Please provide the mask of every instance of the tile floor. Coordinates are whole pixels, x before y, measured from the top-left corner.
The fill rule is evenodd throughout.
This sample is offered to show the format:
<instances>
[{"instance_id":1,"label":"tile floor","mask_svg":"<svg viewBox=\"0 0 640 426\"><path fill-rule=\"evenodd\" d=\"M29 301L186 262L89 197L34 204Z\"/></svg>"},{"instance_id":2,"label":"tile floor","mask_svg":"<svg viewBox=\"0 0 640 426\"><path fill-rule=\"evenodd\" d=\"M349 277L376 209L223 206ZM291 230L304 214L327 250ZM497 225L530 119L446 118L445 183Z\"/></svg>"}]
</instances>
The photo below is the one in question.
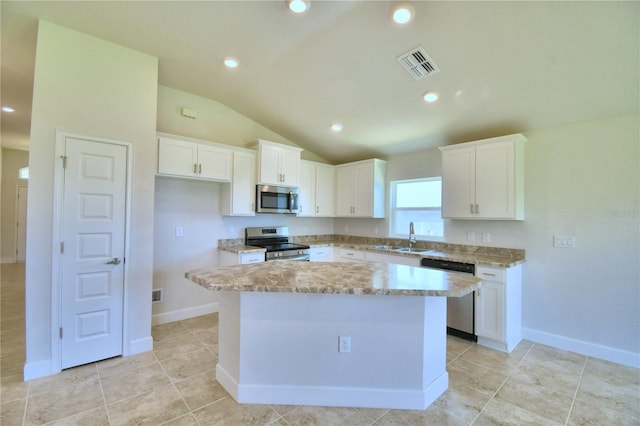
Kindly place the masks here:
<instances>
[{"instance_id":1,"label":"tile floor","mask_svg":"<svg viewBox=\"0 0 640 426\"><path fill-rule=\"evenodd\" d=\"M557 424L640 425L640 370L622 366L525 341L512 354L504 354L453 338L448 339L447 369L450 375L450 387L428 410L420 411L292 406L238 405L214 379L217 348L217 314L209 315L153 327L154 351L124 358L116 358L66 370L55 376L23 382L21 374L24 361L24 265L3 264L0 275L1 385L0 424L4 426L45 424L60 425L272 425L456 425L517 424L553 425Z\"/></svg>"}]
</instances>

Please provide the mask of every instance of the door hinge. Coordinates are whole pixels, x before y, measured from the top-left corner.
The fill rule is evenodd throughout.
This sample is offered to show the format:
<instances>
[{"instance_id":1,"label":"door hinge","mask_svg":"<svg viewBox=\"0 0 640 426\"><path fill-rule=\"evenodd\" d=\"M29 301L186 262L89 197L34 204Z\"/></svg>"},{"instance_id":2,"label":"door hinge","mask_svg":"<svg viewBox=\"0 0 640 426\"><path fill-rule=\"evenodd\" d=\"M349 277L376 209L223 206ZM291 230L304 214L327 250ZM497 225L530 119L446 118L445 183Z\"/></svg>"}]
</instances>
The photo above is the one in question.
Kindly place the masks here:
<instances>
[{"instance_id":1,"label":"door hinge","mask_svg":"<svg viewBox=\"0 0 640 426\"><path fill-rule=\"evenodd\" d=\"M60 157L62 160L62 165L65 170L67 166L67 156L60 156Z\"/></svg>"},{"instance_id":2,"label":"door hinge","mask_svg":"<svg viewBox=\"0 0 640 426\"><path fill-rule=\"evenodd\" d=\"M60 253L64 253L64 242L60 242Z\"/></svg>"},{"instance_id":3,"label":"door hinge","mask_svg":"<svg viewBox=\"0 0 640 426\"><path fill-rule=\"evenodd\" d=\"M59 329L59 338L62 339L63 337L63 329L61 326Z\"/></svg>"}]
</instances>

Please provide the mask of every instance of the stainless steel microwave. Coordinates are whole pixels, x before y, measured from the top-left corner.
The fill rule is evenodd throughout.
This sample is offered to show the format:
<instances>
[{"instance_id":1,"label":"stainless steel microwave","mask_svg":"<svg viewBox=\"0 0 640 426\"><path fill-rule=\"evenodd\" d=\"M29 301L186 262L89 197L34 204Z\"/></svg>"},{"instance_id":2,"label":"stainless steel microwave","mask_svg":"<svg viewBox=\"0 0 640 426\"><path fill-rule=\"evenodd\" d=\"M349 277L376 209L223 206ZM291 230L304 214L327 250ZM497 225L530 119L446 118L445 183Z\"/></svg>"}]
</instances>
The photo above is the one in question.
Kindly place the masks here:
<instances>
[{"instance_id":1,"label":"stainless steel microwave","mask_svg":"<svg viewBox=\"0 0 640 426\"><path fill-rule=\"evenodd\" d=\"M297 214L299 210L299 187L288 187L272 185L262 185L258 184L256 188L256 213L274 213Z\"/></svg>"}]
</instances>

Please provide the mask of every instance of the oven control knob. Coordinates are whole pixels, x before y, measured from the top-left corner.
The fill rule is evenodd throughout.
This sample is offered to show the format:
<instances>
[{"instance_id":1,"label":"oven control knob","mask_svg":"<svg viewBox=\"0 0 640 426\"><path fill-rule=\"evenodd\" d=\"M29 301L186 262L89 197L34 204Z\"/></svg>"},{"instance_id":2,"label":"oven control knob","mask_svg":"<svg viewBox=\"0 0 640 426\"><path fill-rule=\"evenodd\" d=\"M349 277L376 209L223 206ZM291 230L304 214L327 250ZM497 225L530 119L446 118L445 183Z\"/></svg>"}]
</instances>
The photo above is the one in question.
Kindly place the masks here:
<instances>
[{"instance_id":1,"label":"oven control knob","mask_svg":"<svg viewBox=\"0 0 640 426\"><path fill-rule=\"evenodd\" d=\"M303 250L299 250L298 254L302 255L303 253L304 255L304 251Z\"/></svg>"}]
</instances>

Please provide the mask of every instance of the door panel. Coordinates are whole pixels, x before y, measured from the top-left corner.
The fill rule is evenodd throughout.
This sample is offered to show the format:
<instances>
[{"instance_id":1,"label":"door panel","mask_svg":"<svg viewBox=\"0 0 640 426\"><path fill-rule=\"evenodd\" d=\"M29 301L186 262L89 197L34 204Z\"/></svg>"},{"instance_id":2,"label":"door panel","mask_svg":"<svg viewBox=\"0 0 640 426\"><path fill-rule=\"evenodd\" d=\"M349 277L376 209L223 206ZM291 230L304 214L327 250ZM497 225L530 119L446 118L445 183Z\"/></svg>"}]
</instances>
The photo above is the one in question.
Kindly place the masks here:
<instances>
[{"instance_id":1,"label":"door panel","mask_svg":"<svg viewBox=\"0 0 640 426\"><path fill-rule=\"evenodd\" d=\"M64 174L62 237L64 247L61 257L61 322L62 330L61 353L61 368L67 368L115 356L122 354L122 340L125 230L127 150L125 146L71 138L66 138L65 145L66 167Z\"/></svg>"}]
</instances>

